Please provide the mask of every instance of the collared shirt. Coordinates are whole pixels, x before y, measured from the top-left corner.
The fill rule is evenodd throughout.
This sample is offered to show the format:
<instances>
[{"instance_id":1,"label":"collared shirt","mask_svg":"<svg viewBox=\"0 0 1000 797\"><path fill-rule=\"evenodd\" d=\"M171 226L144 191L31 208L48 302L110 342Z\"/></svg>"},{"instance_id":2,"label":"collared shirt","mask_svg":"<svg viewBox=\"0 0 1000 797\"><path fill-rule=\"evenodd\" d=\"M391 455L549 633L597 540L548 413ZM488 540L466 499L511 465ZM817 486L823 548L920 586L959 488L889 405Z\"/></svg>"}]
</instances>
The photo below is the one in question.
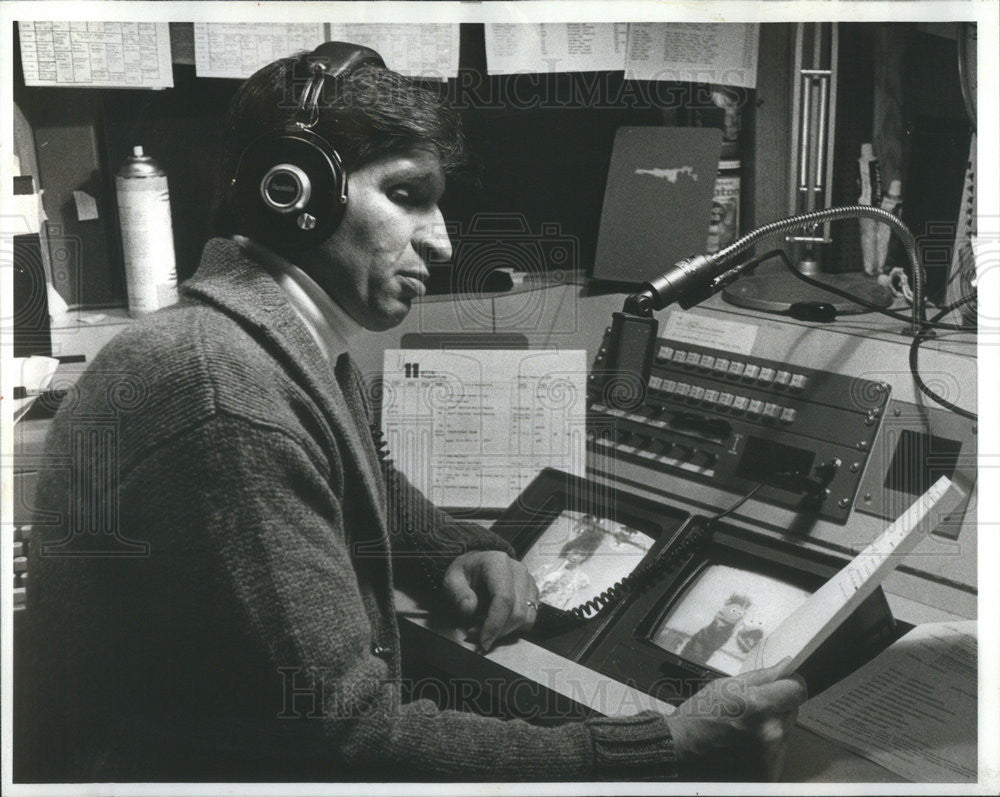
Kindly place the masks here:
<instances>
[{"instance_id":1,"label":"collared shirt","mask_svg":"<svg viewBox=\"0 0 1000 797\"><path fill-rule=\"evenodd\" d=\"M233 240L237 242L244 251L268 270L288 297L293 308L305 324L330 366L334 367L339 357L348 351L366 331L302 269L276 253L241 235L234 235Z\"/></svg>"}]
</instances>

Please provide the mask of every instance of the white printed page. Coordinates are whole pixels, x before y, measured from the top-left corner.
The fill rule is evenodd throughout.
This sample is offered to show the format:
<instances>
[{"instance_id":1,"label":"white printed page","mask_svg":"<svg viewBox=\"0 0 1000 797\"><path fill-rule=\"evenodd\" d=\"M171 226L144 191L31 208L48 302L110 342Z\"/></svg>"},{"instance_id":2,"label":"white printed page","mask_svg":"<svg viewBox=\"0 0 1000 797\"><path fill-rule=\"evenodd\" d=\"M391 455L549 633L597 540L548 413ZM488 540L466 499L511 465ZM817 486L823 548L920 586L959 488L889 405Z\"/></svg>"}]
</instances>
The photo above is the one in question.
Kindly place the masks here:
<instances>
[{"instance_id":1,"label":"white printed page","mask_svg":"<svg viewBox=\"0 0 1000 797\"><path fill-rule=\"evenodd\" d=\"M173 86L169 28L168 23L97 21L82 22L20 21L18 26L25 85L30 86L140 88L161 88Z\"/></svg>"},{"instance_id":2,"label":"white printed page","mask_svg":"<svg viewBox=\"0 0 1000 797\"><path fill-rule=\"evenodd\" d=\"M350 42L370 47L379 53L389 68L408 77L441 80L456 77L458 73L460 24L407 23L387 24L356 23L349 24L331 23L330 28L330 40Z\"/></svg>"},{"instance_id":3,"label":"white printed page","mask_svg":"<svg viewBox=\"0 0 1000 797\"><path fill-rule=\"evenodd\" d=\"M742 671L773 666L790 656L785 672L794 672L811 654L881 583L913 548L957 505L965 494L946 477L942 476L873 542L818 590L760 643L744 661Z\"/></svg>"},{"instance_id":4,"label":"white printed page","mask_svg":"<svg viewBox=\"0 0 1000 797\"><path fill-rule=\"evenodd\" d=\"M976 781L977 773L978 638L975 621L918 625L873 660L805 704L799 711L798 722L805 728L859 754L913 782Z\"/></svg>"},{"instance_id":5,"label":"white printed page","mask_svg":"<svg viewBox=\"0 0 1000 797\"><path fill-rule=\"evenodd\" d=\"M384 355L382 425L395 466L431 500L440 506L462 508L506 508L543 468L552 467L582 476L585 472L586 406L585 396L586 354L584 350L387 350Z\"/></svg>"},{"instance_id":6,"label":"white printed page","mask_svg":"<svg viewBox=\"0 0 1000 797\"><path fill-rule=\"evenodd\" d=\"M485 24L487 73L491 75L530 72L545 73L554 72L619 71L624 69L628 25L624 23L573 23L507 24Z\"/></svg>"},{"instance_id":7,"label":"white printed page","mask_svg":"<svg viewBox=\"0 0 1000 797\"><path fill-rule=\"evenodd\" d=\"M325 41L323 23L201 23L195 22L194 27L195 61L196 74L201 77L245 79L267 64L280 58L288 57L302 51L311 51Z\"/></svg>"},{"instance_id":8,"label":"white printed page","mask_svg":"<svg viewBox=\"0 0 1000 797\"><path fill-rule=\"evenodd\" d=\"M759 38L757 24L712 23L634 23L629 25L625 70L628 79L693 82L755 88Z\"/></svg>"}]
</instances>

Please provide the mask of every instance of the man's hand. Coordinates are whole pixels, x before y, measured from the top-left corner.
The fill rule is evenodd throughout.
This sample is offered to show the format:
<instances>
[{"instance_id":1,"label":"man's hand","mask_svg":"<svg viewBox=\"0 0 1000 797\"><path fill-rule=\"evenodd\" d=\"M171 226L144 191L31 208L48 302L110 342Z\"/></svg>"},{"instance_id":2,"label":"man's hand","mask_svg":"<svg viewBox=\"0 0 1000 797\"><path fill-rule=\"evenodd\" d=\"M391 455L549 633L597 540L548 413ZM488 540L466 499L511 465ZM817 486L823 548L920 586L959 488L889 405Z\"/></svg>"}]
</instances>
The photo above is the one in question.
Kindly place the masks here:
<instances>
[{"instance_id":1,"label":"man's hand","mask_svg":"<svg viewBox=\"0 0 1000 797\"><path fill-rule=\"evenodd\" d=\"M692 779L775 780L783 767L786 737L794 725L798 707L807 697L804 681L797 675L776 680L782 664L770 668L748 672L735 677L718 679L687 700L667 721L673 735L675 750L681 775Z\"/></svg>"},{"instance_id":2,"label":"man's hand","mask_svg":"<svg viewBox=\"0 0 1000 797\"><path fill-rule=\"evenodd\" d=\"M537 586L524 565L500 551L475 551L458 556L451 564L444 575L444 588L463 615L471 617L478 612L484 616L479 635L479 642L484 651L488 651L497 639L516 632L529 629L535 621L539 597Z\"/></svg>"}]
</instances>

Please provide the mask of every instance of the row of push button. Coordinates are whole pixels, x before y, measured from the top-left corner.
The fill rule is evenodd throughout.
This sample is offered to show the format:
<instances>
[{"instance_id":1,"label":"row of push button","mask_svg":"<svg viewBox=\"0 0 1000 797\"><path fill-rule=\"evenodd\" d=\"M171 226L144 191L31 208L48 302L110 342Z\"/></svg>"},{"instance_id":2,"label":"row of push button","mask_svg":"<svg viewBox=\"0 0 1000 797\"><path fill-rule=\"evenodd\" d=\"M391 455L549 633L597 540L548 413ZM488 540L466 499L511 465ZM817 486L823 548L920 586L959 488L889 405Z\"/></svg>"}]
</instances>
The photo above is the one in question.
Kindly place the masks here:
<instances>
[{"instance_id":1,"label":"row of push button","mask_svg":"<svg viewBox=\"0 0 1000 797\"><path fill-rule=\"evenodd\" d=\"M739 395L674 380L651 376L649 382L651 388L670 394L676 398L711 405L721 410L726 410L736 413L745 413L751 417L761 417L767 420L779 420L784 423L792 423L796 418L796 409Z\"/></svg>"},{"instance_id":2,"label":"row of push button","mask_svg":"<svg viewBox=\"0 0 1000 797\"><path fill-rule=\"evenodd\" d=\"M672 362L676 365L713 372L717 376L760 382L765 385L772 385L793 390L805 390L809 379L803 374L773 368L711 355L677 349L662 344L657 352L656 361L660 363Z\"/></svg>"}]
</instances>

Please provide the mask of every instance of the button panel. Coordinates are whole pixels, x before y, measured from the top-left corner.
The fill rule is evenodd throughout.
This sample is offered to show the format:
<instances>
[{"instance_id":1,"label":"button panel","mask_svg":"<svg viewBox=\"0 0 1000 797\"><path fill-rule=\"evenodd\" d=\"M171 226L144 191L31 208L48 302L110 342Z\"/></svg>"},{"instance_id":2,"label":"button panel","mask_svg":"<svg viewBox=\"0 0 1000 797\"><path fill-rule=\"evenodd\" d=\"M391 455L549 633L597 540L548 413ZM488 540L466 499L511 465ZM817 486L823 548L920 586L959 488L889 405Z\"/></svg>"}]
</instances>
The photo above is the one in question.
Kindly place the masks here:
<instances>
[{"instance_id":1,"label":"button panel","mask_svg":"<svg viewBox=\"0 0 1000 797\"><path fill-rule=\"evenodd\" d=\"M629 476L641 480L663 468L684 471L710 479L711 484L743 492L755 478L765 479L789 457L801 468L812 468L846 455L863 460L871 451L889 400L889 389L873 381L870 389L858 390L859 379L699 345L659 339L645 395L640 405L619 409L603 399L607 371L606 355L612 349L606 336L589 379L590 420L596 433L590 437L590 447L645 467L649 473ZM845 522L853 509L854 495L865 463L861 460L853 470L842 468L829 488L831 496L818 511L819 516ZM762 492L760 499L796 508L801 495L775 486Z\"/></svg>"}]
</instances>

